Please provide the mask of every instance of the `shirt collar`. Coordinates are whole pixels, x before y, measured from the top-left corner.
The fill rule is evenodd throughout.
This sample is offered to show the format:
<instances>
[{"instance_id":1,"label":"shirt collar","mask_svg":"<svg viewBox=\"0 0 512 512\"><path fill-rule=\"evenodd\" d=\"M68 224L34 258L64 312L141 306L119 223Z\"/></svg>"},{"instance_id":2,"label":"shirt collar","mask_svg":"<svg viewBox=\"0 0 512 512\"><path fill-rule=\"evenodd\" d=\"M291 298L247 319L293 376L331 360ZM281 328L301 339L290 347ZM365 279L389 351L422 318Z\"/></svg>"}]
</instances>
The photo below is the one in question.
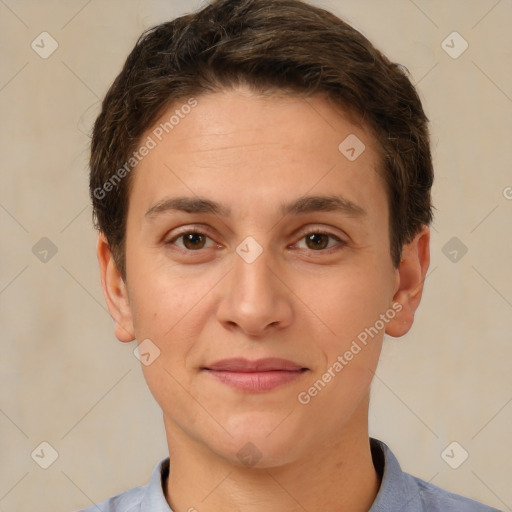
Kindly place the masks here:
<instances>
[{"instance_id":1,"label":"shirt collar","mask_svg":"<svg viewBox=\"0 0 512 512\"><path fill-rule=\"evenodd\" d=\"M172 512L165 498L164 490L169 472L169 466L170 460L168 456L167 458L161 461L154 469L149 483L143 496L140 507L140 512Z\"/></svg>"},{"instance_id":2,"label":"shirt collar","mask_svg":"<svg viewBox=\"0 0 512 512\"><path fill-rule=\"evenodd\" d=\"M379 472L379 464L381 471L381 484L377 495L369 511L370 512L386 512L397 511L404 512L421 510L421 505L418 494L412 489L407 475L402 470L397 459L386 444L374 438L370 438L370 443L374 464Z\"/></svg>"},{"instance_id":3,"label":"shirt collar","mask_svg":"<svg viewBox=\"0 0 512 512\"><path fill-rule=\"evenodd\" d=\"M381 486L369 512L388 512L395 511L406 512L416 510L421 502L418 495L411 487L406 475L402 470L396 458L386 444L374 438L370 438L370 444L374 465L381 478ZM165 498L164 490L169 472L169 457L157 464L152 473L151 479L146 489L141 503L140 512L172 512Z\"/></svg>"}]
</instances>

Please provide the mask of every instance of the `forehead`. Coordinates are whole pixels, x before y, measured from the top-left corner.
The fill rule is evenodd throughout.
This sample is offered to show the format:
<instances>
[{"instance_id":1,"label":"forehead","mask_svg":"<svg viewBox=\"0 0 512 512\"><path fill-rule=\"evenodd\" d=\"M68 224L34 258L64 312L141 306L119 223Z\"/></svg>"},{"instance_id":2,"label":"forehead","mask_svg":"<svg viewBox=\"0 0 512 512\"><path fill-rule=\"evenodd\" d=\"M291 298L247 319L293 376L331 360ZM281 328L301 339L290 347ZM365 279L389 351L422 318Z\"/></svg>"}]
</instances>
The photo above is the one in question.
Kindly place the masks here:
<instances>
[{"instance_id":1,"label":"forehead","mask_svg":"<svg viewBox=\"0 0 512 512\"><path fill-rule=\"evenodd\" d=\"M345 198L370 213L381 216L387 208L384 183L378 172L380 157L375 139L367 129L325 98L318 96L303 98L280 95L261 96L247 89L239 89L205 94L174 103L144 135L141 141L151 141L152 148L137 166L132 180L130 203L137 197L134 207L149 208L171 196L182 197L186 195L213 199L217 202L231 205L229 210L241 215L251 204L268 205L275 203L279 207L309 193L316 196L341 192Z\"/></svg>"}]
</instances>

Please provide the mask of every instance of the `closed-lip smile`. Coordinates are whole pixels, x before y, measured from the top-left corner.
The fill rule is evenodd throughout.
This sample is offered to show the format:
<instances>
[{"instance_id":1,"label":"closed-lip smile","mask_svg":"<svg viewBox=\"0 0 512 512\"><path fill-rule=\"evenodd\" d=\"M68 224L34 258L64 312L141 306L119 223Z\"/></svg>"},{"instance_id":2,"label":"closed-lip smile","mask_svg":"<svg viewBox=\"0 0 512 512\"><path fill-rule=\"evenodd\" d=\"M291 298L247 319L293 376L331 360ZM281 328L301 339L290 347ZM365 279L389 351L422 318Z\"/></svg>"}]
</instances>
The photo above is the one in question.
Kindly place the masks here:
<instances>
[{"instance_id":1,"label":"closed-lip smile","mask_svg":"<svg viewBox=\"0 0 512 512\"><path fill-rule=\"evenodd\" d=\"M309 369L290 360L279 358L271 357L251 361L244 358L236 358L220 360L201 368L225 384L242 391L249 392L257 392L268 391L296 379Z\"/></svg>"}]
</instances>

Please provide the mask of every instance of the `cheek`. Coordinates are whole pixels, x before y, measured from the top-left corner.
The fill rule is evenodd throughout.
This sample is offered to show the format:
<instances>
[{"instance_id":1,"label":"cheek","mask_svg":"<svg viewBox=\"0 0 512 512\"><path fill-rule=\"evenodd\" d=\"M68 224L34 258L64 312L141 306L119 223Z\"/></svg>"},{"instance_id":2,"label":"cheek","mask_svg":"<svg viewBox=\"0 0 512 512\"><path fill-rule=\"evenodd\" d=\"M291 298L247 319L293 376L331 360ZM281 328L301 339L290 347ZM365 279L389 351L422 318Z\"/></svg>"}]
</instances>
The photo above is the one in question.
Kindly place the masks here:
<instances>
[{"instance_id":1,"label":"cheek","mask_svg":"<svg viewBox=\"0 0 512 512\"><path fill-rule=\"evenodd\" d=\"M390 299L392 295L392 281L384 271L373 270L367 265L363 267L350 266L319 281L304 284L301 297L308 297L304 300L324 322L336 339L338 344L344 345L348 340L356 338L361 332L375 324L381 314L386 312L390 305Z\"/></svg>"},{"instance_id":2,"label":"cheek","mask_svg":"<svg viewBox=\"0 0 512 512\"><path fill-rule=\"evenodd\" d=\"M191 323L185 321L200 310L201 301L210 286L208 279L197 276L191 276L182 272L180 276L176 274L176 269L168 263L156 265L151 260L143 262L134 258L132 263L138 263L140 269L145 267L146 271L133 276L129 283L130 305L137 339L150 338L157 340L173 339L173 332L182 331L184 325Z\"/></svg>"},{"instance_id":3,"label":"cheek","mask_svg":"<svg viewBox=\"0 0 512 512\"><path fill-rule=\"evenodd\" d=\"M350 417L367 394L377 367L386 323L380 317L389 310L390 282L385 273L370 269L366 265L363 271L353 266L322 283L321 290L317 290L310 298L314 310L332 332L325 336L326 329L320 326L316 331L317 348L324 353L324 362L311 377L302 391L302 403L308 402L312 412L311 418L323 417L327 409L333 420L333 425L341 425Z\"/></svg>"},{"instance_id":4,"label":"cheek","mask_svg":"<svg viewBox=\"0 0 512 512\"><path fill-rule=\"evenodd\" d=\"M201 299L205 292L198 279L187 279L173 278L163 269L154 269L136 282L132 282L130 300L136 337L139 342L149 339L156 345L157 357L148 365L142 365L142 370L149 389L158 403L165 411L171 407L169 401L172 397L173 408L186 408L188 396L184 390L192 387L192 375L188 357L203 328L201 322L204 303Z\"/></svg>"}]
</instances>

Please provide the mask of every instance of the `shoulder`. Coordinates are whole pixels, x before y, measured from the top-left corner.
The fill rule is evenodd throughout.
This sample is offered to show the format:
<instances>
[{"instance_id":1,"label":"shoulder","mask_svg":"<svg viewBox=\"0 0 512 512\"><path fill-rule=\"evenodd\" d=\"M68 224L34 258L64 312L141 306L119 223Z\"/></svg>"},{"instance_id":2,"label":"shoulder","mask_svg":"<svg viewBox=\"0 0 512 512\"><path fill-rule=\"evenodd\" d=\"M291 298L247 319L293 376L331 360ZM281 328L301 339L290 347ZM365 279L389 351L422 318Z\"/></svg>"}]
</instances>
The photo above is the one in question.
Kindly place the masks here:
<instances>
[{"instance_id":1,"label":"shoulder","mask_svg":"<svg viewBox=\"0 0 512 512\"><path fill-rule=\"evenodd\" d=\"M136 487L108 499L102 502L81 510L77 512L172 512L166 501L163 489L169 470L169 457L156 464L149 481L148 485Z\"/></svg>"},{"instance_id":2,"label":"shoulder","mask_svg":"<svg viewBox=\"0 0 512 512\"><path fill-rule=\"evenodd\" d=\"M129 490L108 499L100 503L91 506L78 512L139 512L141 503L146 490L146 486L141 486Z\"/></svg>"},{"instance_id":3,"label":"shoulder","mask_svg":"<svg viewBox=\"0 0 512 512\"><path fill-rule=\"evenodd\" d=\"M423 506L423 510L428 512L499 512L498 510L468 498L448 491L416 477L406 474L406 477L410 480L410 485L416 488L418 492L418 496Z\"/></svg>"},{"instance_id":4,"label":"shoulder","mask_svg":"<svg viewBox=\"0 0 512 512\"><path fill-rule=\"evenodd\" d=\"M374 464L381 477L381 486L370 512L393 512L397 510L404 512L499 512L498 510L457 494L445 490L435 485L403 472L396 458L388 446L381 441L371 438L370 442Z\"/></svg>"}]
</instances>

